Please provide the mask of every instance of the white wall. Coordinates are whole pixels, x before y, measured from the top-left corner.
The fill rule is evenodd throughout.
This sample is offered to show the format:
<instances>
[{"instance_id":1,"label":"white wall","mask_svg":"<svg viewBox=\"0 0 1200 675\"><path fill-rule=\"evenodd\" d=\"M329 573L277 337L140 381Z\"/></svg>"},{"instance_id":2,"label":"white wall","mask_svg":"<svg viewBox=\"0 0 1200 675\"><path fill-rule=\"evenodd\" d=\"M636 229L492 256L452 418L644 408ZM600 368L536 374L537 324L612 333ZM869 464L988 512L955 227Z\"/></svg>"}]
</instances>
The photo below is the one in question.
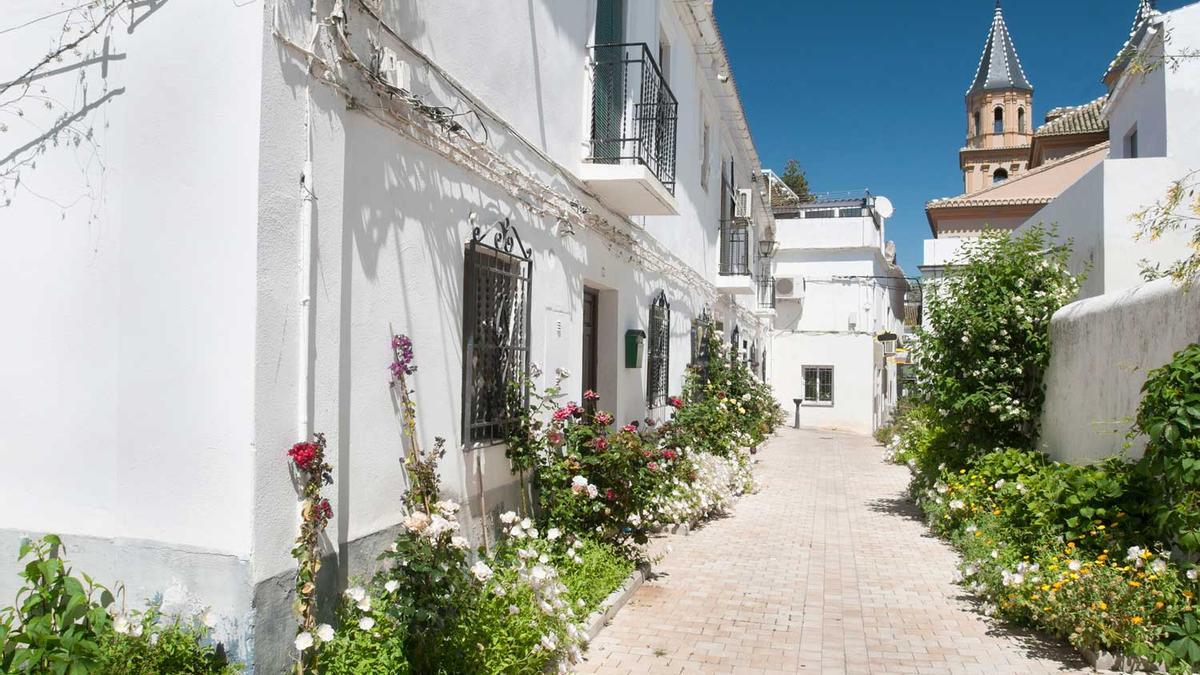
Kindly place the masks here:
<instances>
[{"instance_id":1,"label":"white wall","mask_svg":"<svg viewBox=\"0 0 1200 675\"><path fill-rule=\"evenodd\" d=\"M805 427L836 428L871 434L873 427L873 409L875 382L873 354L873 337L867 334L847 335L823 335L779 332L773 338L776 357L771 366L771 380L780 404L788 414L789 423L794 421L795 407L793 399L803 397L802 366L834 366L834 405L803 403L800 409L800 425Z\"/></svg>"},{"instance_id":2,"label":"white wall","mask_svg":"<svg viewBox=\"0 0 1200 675\"><path fill-rule=\"evenodd\" d=\"M1200 333L1200 294L1183 292L1166 279L1073 303L1057 311L1051 321L1052 355L1046 378L1046 399L1039 447L1056 459L1080 463L1094 461L1121 452L1141 398L1140 389L1149 371L1168 363L1174 353L1196 341ZM1137 440L1130 450L1133 457L1140 456L1145 440Z\"/></svg>"},{"instance_id":3,"label":"white wall","mask_svg":"<svg viewBox=\"0 0 1200 675\"><path fill-rule=\"evenodd\" d=\"M89 60L90 52L104 50L104 38L87 41L83 65L71 54L18 105L25 117L4 116L10 131L0 136L0 157L35 139L63 114L79 114L71 126L91 141L64 132L23 175L9 207L1 209L0 302L13 329L0 332L0 405L7 413L0 431L11 505L0 517L0 527L157 540L246 557L250 547L250 469L252 459L256 181L261 5L210 4L186 0L133 10L134 25L124 11L108 38L110 59ZM64 19L58 16L6 34L0 81L10 80L41 59ZM5 10L6 25L44 16L47 2L20 0Z\"/></svg>"}]
</instances>

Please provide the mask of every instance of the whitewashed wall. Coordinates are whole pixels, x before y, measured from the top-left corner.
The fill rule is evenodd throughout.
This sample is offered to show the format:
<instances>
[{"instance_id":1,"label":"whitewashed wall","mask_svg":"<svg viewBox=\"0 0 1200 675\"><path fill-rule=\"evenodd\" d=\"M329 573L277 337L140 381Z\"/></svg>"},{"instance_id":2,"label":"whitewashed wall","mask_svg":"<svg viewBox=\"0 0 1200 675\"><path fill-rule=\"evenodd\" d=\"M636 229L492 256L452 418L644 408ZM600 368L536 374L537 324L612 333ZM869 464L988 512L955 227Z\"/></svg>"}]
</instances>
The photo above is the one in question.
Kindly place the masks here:
<instances>
[{"instance_id":1,"label":"whitewashed wall","mask_svg":"<svg viewBox=\"0 0 1200 675\"><path fill-rule=\"evenodd\" d=\"M3 115L0 157L9 157L68 114L83 140L65 132L23 175L9 207L0 207L0 300L7 328L0 332L0 455L5 467L6 508L0 516L0 599L14 597L16 543L22 535L49 531L63 534L80 570L92 570L105 584L127 579L131 604L174 586L205 598L231 622L248 612L254 407L255 259L262 4L177 0L121 13L109 38L106 58L102 39L87 41L83 56L67 55L54 74L38 80L21 108L23 116ZM0 81L10 81L45 56L66 19L58 14L0 37ZM18 0L5 4L3 27L20 25L60 6L40 0ZM238 629L223 625L225 638Z\"/></svg>"},{"instance_id":2,"label":"whitewashed wall","mask_svg":"<svg viewBox=\"0 0 1200 675\"><path fill-rule=\"evenodd\" d=\"M1140 399L1140 389L1149 371L1168 363L1175 352L1200 339L1200 294L1183 292L1168 280L1161 280L1122 291L1075 302L1057 311L1051 321L1052 355L1046 378L1047 393L1039 447L1054 458L1079 463L1094 461L1123 451ZM1128 448L1132 457L1140 456L1145 441L1138 439Z\"/></svg>"}]
</instances>

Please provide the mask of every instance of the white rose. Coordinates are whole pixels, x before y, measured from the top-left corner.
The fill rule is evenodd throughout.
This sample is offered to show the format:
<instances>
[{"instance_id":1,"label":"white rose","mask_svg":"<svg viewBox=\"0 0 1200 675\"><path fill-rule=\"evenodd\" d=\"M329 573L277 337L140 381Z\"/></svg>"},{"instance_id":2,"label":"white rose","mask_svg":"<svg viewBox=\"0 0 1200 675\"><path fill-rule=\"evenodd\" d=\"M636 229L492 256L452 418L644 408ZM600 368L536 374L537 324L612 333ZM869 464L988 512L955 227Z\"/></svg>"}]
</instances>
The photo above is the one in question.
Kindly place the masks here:
<instances>
[{"instance_id":1,"label":"white rose","mask_svg":"<svg viewBox=\"0 0 1200 675\"><path fill-rule=\"evenodd\" d=\"M333 640L334 636L334 629L328 624L320 624L316 630L316 638L323 642L328 642Z\"/></svg>"},{"instance_id":2,"label":"white rose","mask_svg":"<svg viewBox=\"0 0 1200 675\"><path fill-rule=\"evenodd\" d=\"M313 635L306 631L298 634L294 641L294 645L297 650L302 652L313 646L314 640Z\"/></svg>"},{"instance_id":3,"label":"white rose","mask_svg":"<svg viewBox=\"0 0 1200 675\"><path fill-rule=\"evenodd\" d=\"M358 625L361 630L368 631L372 629L375 624L375 620L369 616L367 617L363 617L358 623Z\"/></svg>"}]
</instances>

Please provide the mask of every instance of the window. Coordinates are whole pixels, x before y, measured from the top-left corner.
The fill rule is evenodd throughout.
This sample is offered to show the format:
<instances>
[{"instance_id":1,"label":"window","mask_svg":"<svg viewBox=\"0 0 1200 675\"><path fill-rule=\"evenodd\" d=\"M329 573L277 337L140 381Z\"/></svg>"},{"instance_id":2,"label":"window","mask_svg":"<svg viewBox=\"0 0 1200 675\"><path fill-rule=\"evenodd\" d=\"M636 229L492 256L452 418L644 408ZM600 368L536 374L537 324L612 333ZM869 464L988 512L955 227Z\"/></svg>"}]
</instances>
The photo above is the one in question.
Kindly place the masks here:
<instances>
[{"instance_id":1,"label":"window","mask_svg":"<svg viewBox=\"0 0 1200 675\"><path fill-rule=\"evenodd\" d=\"M999 184L1004 182L1009 177L1008 173L1005 169L1001 168L997 168L993 174L992 180L993 184Z\"/></svg>"},{"instance_id":2,"label":"window","mask_svg":"<svg viewBox=\"0 0 1200 675\"><path fill-rule=\"evenodd\" d=\"M670 66L671 46L664 32L660 31L658 57L658 64L663 78L669 86L670 82Z\"/></svg>"},{"instance_id":3,"label":"window","mask_svg":"<svg viewBox=\"0 0 1200 675\"><path fill-rule=\"evenodd\" d=\"M700 170L700 182L702 187L707 191L708 185L709 162L710 152L710 127L706 119L703 124L701 144L701 154L700 159L701 163Z\"/></svg>"},{"instance_id":4,"label":"window","mask_svg":"<svg viewBox=\"0 0 1200 675\"><path fill-rule=\"evenodd\" d=\"M669 374L670 322L670 306L664 290L653 303L650 308L647 368L647 407L652 408L666 405Z\"/></svg>"},{"instance_id":5,"label":"window","mask_svg":"<svg viewBox=\"0 0 1200 675\"><path fill-rule=\"evenodd\" d=\"M1023 108L1018 108L1018 128L1019 132L1024 133L1026 132L1026 128L1025 111Z\"/></svg>"},{"instance_id":6,"label":"window","mask_svg":"<svg viewBox=\"0 0 1200 675\"><path fill-rule=\"evenodd\" d=\"M982 133L981 118L981 110L976 110L973 115L973 122L972 135L978 135Z\"/></svg>"},{"instance_id":7,"label":"window","mask_svg":"<svg viewBox=\"0 0 1200 675\"><path fill-rule=\"evenodd\" d=\"M863 209L860 207L856 207L852 208L842 208L838 210L838 217L843 218L853 218L862 217L863 213Z\"/></svg>"},{"instance_id":8,"label":"window","mask_svg":"<svg viewBox=\"0 0 1200 675\"><path fill-rule=\"evenodd\" d=\"M531 251L526 247L507 219L487 229L476 227L465 251L463 338L464 342L463 405L464 440L468 443L490 442L503 438L526 401L528 393L523 389L529 366L530 287L532 272Z\"/></svg>"},{"instance_id":9,"label":"window","mask_svg":"<svg viewBox=\"0 0 1200 675\"><path fill-rule=\"evenodd\" d=\"M802 378L804 383L803 402L807 405L833 405L833 366L802 366Z\"/></svg>"},{"instance_id":10,"label":"window","mask_svg":"<svg viewBox=\"0 0 1200 675\"><path fill-rule=\"evenodd\" d=\"M1124 142L1124 158L1138 158L1138 134L1136 124L1126 136Z\"/></svg>"},{"instance_id":11,"label":"window","mask_svg":"<svg viewBox=\"0 0 1200 675\"><path fill-rule=\"evenodd\" d=\"M833 209L821 209L819 210L811 210L805 212L805 218L837 218L837 210Z\"/></svg>"},{"instance_id":12,"label":"window","mask_svg":"<svg viewBox=\"0 0 1200 675\"><path fill-rule=\"evenodd\" d=\"M993 133L1000 134L1004 132L1004 113L1003 108L997 106L994 110L994 116Z\"/></svg>"}]
</instances>

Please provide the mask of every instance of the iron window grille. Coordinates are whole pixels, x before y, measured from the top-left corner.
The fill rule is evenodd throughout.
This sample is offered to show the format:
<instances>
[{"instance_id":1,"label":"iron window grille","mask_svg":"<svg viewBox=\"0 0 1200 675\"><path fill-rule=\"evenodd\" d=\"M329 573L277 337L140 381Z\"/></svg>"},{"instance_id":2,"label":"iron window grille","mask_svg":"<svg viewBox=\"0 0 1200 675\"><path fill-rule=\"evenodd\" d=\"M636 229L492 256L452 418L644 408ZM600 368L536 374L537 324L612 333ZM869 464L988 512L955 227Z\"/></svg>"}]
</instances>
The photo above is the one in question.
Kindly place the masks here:
<instances>
[{"instance_id":1,"label":"iron window grille","mask_svg":"<svg viewBox=\"0 0 1200 675\"><path fill-rule=\"evenodd\" d=\"M750 274L750 230L743 225L739 226L735 221L726 220L721 222L720 235L720 249L719 274L725 276L746 276Z\"/></svg>"},{"instance_id":2,"label":"iron window grille","mask_svg":"<svg viewBox=\"0 0 1200 675\"><path fill-rule=\"evenodd\" d=\"M678 104L648 45L643 43L596 44L592 49L594 72L590 162L615 164L634 162L647 167L672 195L675 189Z\"/></svg>"},{"instance_id":3,"label":"iron window grille","mask_svg":"<svg viewBox=\"0 0 1200 675\"><path fill-rule=\"evenodd\" d=\"M738 360L740 356L739 348L740 344L740 327L735 325L731 335L731 341L730 352L731 360Z\"/></svg>"},{"instance_id":4,"label":"iron window grille","mask_svg":"<svg viewBox=\"0 0 1200 675\"><path fill-rule=\"evenodd\" d=\"M647 405L651 408L666 405L669 376L670 320L670 306L664 290L651 305L649 319L649 330L647 370Z\"/></svg>"},{"instance_id":5,"label":"iron window grille","mask_svg":"<svg viewBox=\"0 0 1200 675\"><path fill-rule=\"evenodd\" d=\"M802 377L804 389L804 405L815 405L832 406L834 401L833 378L834 367L830 366L802 366Z\"/></svg>"},{"instance_id":6,"label":"iron window grille","mask_svg":"<svg viewBox=\"0 0 1200 675\"><path fill-rule=\"evenodd\" d=\"M514 227L505 219L486 229L475 226L465 252L464 279L464 331L463 414L464 437L468 444L501 440L509 433L522 407L528 404L527 381L530 361L531 283L533 268L531 249L526 248Z\"/></svg>"}]
</instances>

